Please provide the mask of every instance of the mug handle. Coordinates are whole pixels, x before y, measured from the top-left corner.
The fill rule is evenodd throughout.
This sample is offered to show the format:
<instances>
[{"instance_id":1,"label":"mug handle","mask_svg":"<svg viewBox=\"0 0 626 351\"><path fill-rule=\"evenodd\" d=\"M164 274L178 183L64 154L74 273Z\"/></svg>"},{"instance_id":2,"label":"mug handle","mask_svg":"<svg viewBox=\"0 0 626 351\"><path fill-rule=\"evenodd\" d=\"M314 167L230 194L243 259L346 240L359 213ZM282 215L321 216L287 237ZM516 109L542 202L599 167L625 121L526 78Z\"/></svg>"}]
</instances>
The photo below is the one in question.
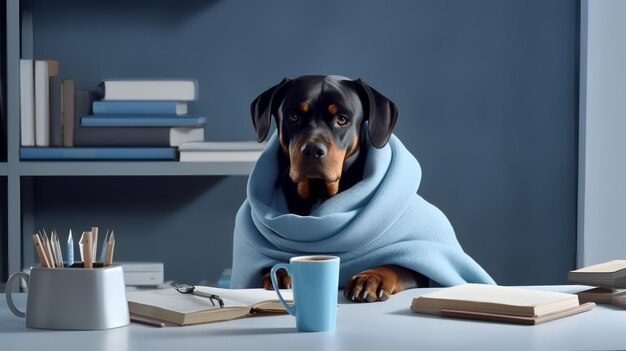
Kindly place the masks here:
<instances>
[{"instance_id":1,"label":"mug handle","mask_svg":"<svg viewBox=\"0 0 626 351\"><path fill-rule=\"evenodd\" d=\"M13 283L18 277L22 277L26 283L27 288L28 287L29 281L29 274L22 272L16 272L10 276L7 282L6 287L6 299L8 306L12 313L19 317L25 318L25 312L20 311L14 304L12 298L12 287Z\"/></svg>"},{"instance_id":2,"label":"mug handle","mask_svg":"<svg viewBox=\"0 0 626 351\"><path fill-rule=\"evenodd\" d=\"M295 300L293 306L289 306L285 301L282 296L279 289L277 288L278 286L276 278L276 271L281 268L285 269L289 275L291 275L290 268L289 270L290 265L283 263L278 263L272 267L270 272L270 276L274 289L278 296L280 301L290 315L296 316L296 311Z\"/></svg>"}]
</instances>

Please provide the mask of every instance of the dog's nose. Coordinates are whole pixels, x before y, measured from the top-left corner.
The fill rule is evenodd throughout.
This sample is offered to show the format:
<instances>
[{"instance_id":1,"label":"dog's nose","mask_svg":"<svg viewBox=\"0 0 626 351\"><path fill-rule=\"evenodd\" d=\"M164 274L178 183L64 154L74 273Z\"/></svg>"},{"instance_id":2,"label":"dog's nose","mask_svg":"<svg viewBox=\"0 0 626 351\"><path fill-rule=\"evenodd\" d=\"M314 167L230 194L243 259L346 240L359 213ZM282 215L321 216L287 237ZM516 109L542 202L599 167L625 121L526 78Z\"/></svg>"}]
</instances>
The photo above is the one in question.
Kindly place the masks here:
<instances>
[{"instance_id":1,"label":"dog's nose","mask_svg":"<svg viewBox=\"0 0 626 351\"><path fill-rule=\"evenodd\" d=\"M320 158L324 157L327 153L327 148L325 144L319 142L313 141L308 141L303 144L301 151L303 156L311 158Z\"/></svg>"}]
</instances>

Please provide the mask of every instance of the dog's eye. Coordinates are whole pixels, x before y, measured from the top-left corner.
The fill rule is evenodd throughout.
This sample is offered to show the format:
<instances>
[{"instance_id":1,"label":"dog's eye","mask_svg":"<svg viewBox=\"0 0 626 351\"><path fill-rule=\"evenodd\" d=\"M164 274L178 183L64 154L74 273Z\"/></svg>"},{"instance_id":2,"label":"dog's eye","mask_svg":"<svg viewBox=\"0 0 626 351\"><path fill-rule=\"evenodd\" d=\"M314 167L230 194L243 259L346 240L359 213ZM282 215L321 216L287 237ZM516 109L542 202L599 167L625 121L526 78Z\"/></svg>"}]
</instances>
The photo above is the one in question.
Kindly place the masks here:
<instances>
[{"instance_id":1,"label":"dog's eye","mask_svg":"<svg viewBox=\"0 0 626 351\"><path fill-rule=\"evenodd\" d=\"M298 120L298 116L294 114L290 114L288 117L291 122L297 122Z\"/></svg>"},{"instance_id":2,"label":"dog's eye","mask_svg":"<svg viewBox=\"0 0 626 351\"><path fill-rule=\"evenodd\" d=\"M337 124L342 126L348 123L348 118L344 116L338 116L336 122Z\"/></svg>"}]
</instances>

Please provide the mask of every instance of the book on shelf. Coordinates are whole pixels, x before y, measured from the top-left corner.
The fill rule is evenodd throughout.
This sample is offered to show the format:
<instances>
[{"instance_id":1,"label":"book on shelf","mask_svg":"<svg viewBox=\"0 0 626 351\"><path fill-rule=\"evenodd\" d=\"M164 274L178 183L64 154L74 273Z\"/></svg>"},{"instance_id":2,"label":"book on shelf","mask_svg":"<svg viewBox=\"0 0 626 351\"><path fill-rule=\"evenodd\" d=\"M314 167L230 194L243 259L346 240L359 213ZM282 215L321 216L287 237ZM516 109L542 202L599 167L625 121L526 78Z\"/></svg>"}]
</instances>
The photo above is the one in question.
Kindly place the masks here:
<instances>
[{"instance_id":1,"label":"book on shelf","mask_svg":"<svg viewBox=\"0 0 626 351\"><path fill-rule=\"evenodd\" d=\"M256 162L261 154L261 151L180 151L179 161L182 162Z\"/></svg>"},{"instance_id":2,"label":"book on shelf","mask_svg":"<svg viewBox=\"0 0 626 351\"><path fill-rule=\"evenodd\" d=\"M626 288L626 260L614 260L612 261L606 262L594 265L571 271L568 274L568 283L575 284L579 284L611 288Z\"/></svg>"},{"instance_id":3,"label":"book on shelf","mask_svg":"<svg viewBox=\"0 0 626 351\"><path fill-rule=\"evenodd\" d=\"M49 127L49 134L50 146L60 147L63 146L63 131L62 108L62 78L58 75L49 77L49 120L50 118Z\"/></svg>"},{"instance_id":4,"label":"book on shelf","mask_svg":"<svg viewBox=\"0 0 626 351\"><path fill-rule=\"evenodd\" d=\"M84 127L202 127L206 121L206 117L186 115L185 116L171 115L124 115L118 114L102 115L90 115L81 117L81 126Z\"/></svg>"},{"instance_id":5,"label":"book on shelf","mask_svg":"<svg viewBox=\"0 0 626 351\"><path fill-rule=\"evenodd\" d=\"M23 160L169 160L167 161L175 160L177 155L176 148L172 147L20 147L20 158Z\"/></svg>"},{"instance_id":6,"label":"book on shelf","mask_svg":"<svg viewBox=\"0 0 626 351\"><path fill-rule=\"evenodd\" d=\"M186 142L199 141L204 139L204 128L198 127L134 127L130 128L124 127L102 127L96 128L80 126L80 117L83 116L91 115L91 106L96 97L95 92L87 90L76 90L75 96L74 113L74 146L96 146L100 147L113 146L128 147L133 146L140 147L158 147L177 146Z\"/></svg>"},{"instance_id":7,"label":"book on shelf","mask_svg":"<svg viewBox=\"0 0 626 351\"><path fill-rule=\"evenodd\" d=\"M179 145L179 151L256 151L263 150L266 145L265 141L262 143L252 140L247 140L243 141L206 141L190 142Z\"/></svg>"},{"instance_id":8,"label":"book on shelf","mask_svg":"<svg viewBox=\"0 0 626 351\"><path fill-rule=\"evenodd\" d=\"M182 162L256 162L260 155L266 143L259 143L255 141L240 141L238 142L192 142L179 145L180 158L178 159Z\"/></svg>"},{"instance_id":9,"label":"book on shelf","mask_svg":"<svg viewBox=\"0 0 626 351\"><path fill-rule=\"evenodd\" d=\"M580 304L577 295L566 293L521 288L479 284L466 284L448 288L446 288L419 296L413 299L411 310L417 313L433 314L448 317L463 318L534 325L591 310L596 305L592 303Z\"/></svg>"},{"instance_id":10,"label":"book on shelf","mask_svg":"<svg viewBox=\"0 0 626 351\"><path fill-rule=\"evenodd\" d=\"M57 76L58 74L58 61L50 60L34 60L34 79L35 105L34 109L35 113L35 146L45 147L50 145L50 108L49 83L50 77Z\"/></svg>"},{"instance_id":11,"label":"book on shelf","mask_svg":"<svg viewBox=\"0 0 626 351\"><path fill-rule=\"evenodd\" d=\"M114 101L98 100L93 102L92 109L94 115L105 114L120 114L124 115L133 114L146 114L183 115L187 114L189 105L185 102L171 101Z\"/></svg>"},{"instance_id":12,"label":"book on shelf","mask_svg":"<svg viewBox=\"0 0 626 351\"><path fill-rule=\"evenodd\" d=\"M126 79L124 80L105 80L100 83L103 90L103 100L149 100L178 101L192 101L197 100L198 94L197 81L193 79L163 80L156 79L152 80L139 80Z\"/></svg>"},{"instance_id":13,"label":"book on shelf","mask_svg":"<svg viewBox=\"0 0 626 351\"><path fill-rule=\"evenodd\" d=\"M203 293L217 295L223 300L224 308L220 307L217 301L213 304L211 299L190 294L182 294L172 288L167 289L144 291L131 291L127 292L128 305L131 316L137 316L182 326L223 321L252 316L259 312L287 314L274 291L262 289L225 289L202 286L195 286L196 290ZM291 290L280 290L285 300L289 302L293 301Z\"/></svg>"},{"instance_id":14,"label":"book on shelf","mask_svg":"<svg viewBox=\"0 0 626 351\"><path fill-rule=\"evenodd\" d=\"M35 112L34 108L35 104L34 77L34 63L32 59L20 59L20 115L21 145L24 146L35 146Z\"/></svg>"},{"instance_id":15,"label":"book on shelf","mask_svg":"<svg viewBox=\"0 0 626 351\"><path fill-rule=\"evenodd\" d=\"M73 80L62 80L62 105L61 103L63 145L66 147L70 147L74 145L74 104L75 84Z\"/></svg>"}]
</instances>

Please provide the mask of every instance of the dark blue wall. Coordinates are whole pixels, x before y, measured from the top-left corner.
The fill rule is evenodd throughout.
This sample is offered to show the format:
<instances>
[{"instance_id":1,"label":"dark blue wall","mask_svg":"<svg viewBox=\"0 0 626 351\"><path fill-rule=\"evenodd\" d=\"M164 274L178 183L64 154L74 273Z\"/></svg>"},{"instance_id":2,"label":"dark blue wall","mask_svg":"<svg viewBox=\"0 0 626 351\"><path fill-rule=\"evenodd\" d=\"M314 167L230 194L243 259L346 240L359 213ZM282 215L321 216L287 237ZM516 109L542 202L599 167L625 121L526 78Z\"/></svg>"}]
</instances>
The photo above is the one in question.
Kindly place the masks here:
<instances>
[{"instance_id":1,"label":"dark blue wall","mask_svg":"<svg viewBox=\"0 0 626 351\"><path fill-rule=\"evenodd\" d=\"M256 95L285 76L330 73L362 78L397 104L400 112L396 133L420 161L424 173L420 194L447 213L464 248L502 284L562 283L575 261L577 181L578 1L413 1L251 1L51 1L35 0L31 6L34 15L34 56L60 59L62 76L76 80L81 88L94 88L100 80L110 78L197 77L200 87L200 100L190 106L190 112L208 116L208 140L234 140L254 138L247 106ZM35 181L35 221L38 226L65 226L85 220L87 212L104 227L113 222L126 243L119 257L166 260L167 279L212 279L230 264L230 239L236 208L245 195L245 177L142 179L43 178ZM94 188L115 189L117 196L96 212L80 197L66 197L76 182L85 193L101 194ZM139 251L148 235L157 238L153 252ZM179 245L183 240L201 244L194 248ZM200 257L211 257L211 268Z\"/></svg>"}]
</instances>

